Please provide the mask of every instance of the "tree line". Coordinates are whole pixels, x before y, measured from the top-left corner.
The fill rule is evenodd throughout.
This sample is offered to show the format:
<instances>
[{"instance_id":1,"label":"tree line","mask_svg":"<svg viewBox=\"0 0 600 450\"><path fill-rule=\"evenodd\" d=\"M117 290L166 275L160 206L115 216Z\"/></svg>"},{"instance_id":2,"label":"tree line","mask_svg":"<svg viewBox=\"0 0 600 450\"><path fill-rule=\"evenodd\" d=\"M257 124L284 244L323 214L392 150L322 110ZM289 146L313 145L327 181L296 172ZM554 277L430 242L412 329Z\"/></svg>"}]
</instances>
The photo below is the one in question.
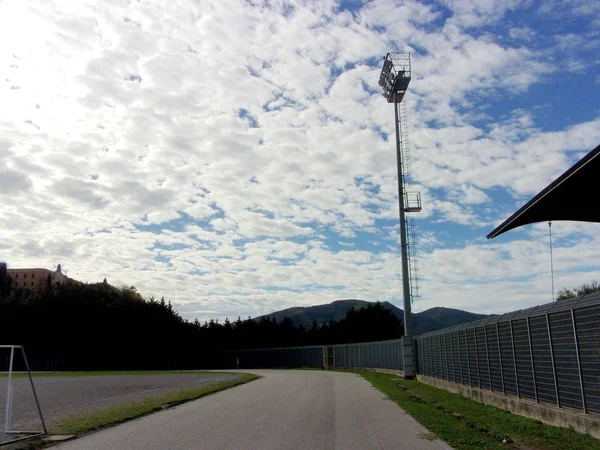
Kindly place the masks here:
<instances>
[{"instance_id":1,"label":"tree line","mask_svg":"<svg viewBox=\"0 0 600 450\"><path fill-rule=\"evenodd\" d=\"M231 351L246 349L365 342L398 338L403 334L403 327L394 314L377 303L359 310L350 309L344 319L321 324L314 322L311 327L296 326L289 317L280 322L264 317L257 321L251 319L219 322L215 319L204 323L185 320L166 299L143 298L134 287L114 287L106 282L93 284L73 283L43 283L35 289L14 286L6 271L6 265L0 262L0 343L24 345L33 369L48 370L192 369L220 368L234 364L230 357L223 359L223 354L231 355ZM0 370L6 370L7 352L0 354Z\"/></svg>"},{"instance_id":2,"label":"tree line","mask_svg":"<svg viewBox=\"0 0 600 450\"><path fill-rule=\"evenodd\" d=\"M593 280L589 283L585 283L579 286L574 287L571 289L566 288L562 288L558 293L557 297L557 301L573 299L581 296L586 295L600 291L600 284L595 280Z\"/></svg>"}]
</instances>

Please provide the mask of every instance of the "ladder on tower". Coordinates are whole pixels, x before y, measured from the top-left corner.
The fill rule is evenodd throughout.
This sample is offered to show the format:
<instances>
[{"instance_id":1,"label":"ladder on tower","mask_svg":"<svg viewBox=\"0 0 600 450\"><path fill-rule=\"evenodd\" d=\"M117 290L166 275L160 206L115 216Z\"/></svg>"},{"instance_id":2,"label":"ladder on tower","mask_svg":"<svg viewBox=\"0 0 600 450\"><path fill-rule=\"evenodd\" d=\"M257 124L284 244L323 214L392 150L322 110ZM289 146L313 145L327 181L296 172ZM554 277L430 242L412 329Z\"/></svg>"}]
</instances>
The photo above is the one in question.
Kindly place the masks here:
<instances>
[{"instance_id":1,"label":"ladder on tower","mask_svg":"<svg viewBox=\"0 0 600 450\"><path fill-rule=\"evenodd\" d=\"M403 177L403 203L404 211L408 213L421 212L422 206L420 192L407 191L406 188L412 186L413 182L411 174L411 158L409 136L409 130L407 112L405 103L403 102L398 105L399 111L399 127L400 153ZM407 250L409 270L411 303L415 298L420 296L419 289L418 262L418 258L416 242L416 232L415 221L413 217L406 217L407 243Z\"/></svg>"},{"instance_id":2,"label":"ladder on tower","mask_svg":"<svg viewBox=\"0 0 600 450\"><path fill-rule=\"evenodd\" d=\"M398 106L400 114L399 115L399 125L400 155L403 176L402 177L403 186L404 190L403 195L404 196L403 200L404 210L407 212L420 212L422 208L420 193L418 192L410 192L406 190L407 187L411 187L413 184L411 173L411 161L410 144L408 136L408 123L406 107L405 103L400 103Z\"/></svg>"},{"instance_id":3,"label":"ladder on tower","mask_svg":"<svg viewBox=\"0 0 600 450\"><path fill-rule=\"evenodd\" d=\"M418 258L418 254L416 242L416 230L414 217L408 217L406 220L407 228L408 246L407 250L409 267L410 289L411 303L415 298L420 297L419 281Z\"/></svg>"},{"instance_id":4,"label":"ladder on tower","mask_svg":"<svg viewBox=\"0 0 600 450\"><path fill-rule=\"evenodd\" d=\"M399 135L401 152L401 163L403 167L402 174L403 172L403 186L412 186L411 167L411 163L410 144L408 134L408 122L406 106L404 102L403 102L398 105L399 111Z\"/></svg>"}]
</instances>

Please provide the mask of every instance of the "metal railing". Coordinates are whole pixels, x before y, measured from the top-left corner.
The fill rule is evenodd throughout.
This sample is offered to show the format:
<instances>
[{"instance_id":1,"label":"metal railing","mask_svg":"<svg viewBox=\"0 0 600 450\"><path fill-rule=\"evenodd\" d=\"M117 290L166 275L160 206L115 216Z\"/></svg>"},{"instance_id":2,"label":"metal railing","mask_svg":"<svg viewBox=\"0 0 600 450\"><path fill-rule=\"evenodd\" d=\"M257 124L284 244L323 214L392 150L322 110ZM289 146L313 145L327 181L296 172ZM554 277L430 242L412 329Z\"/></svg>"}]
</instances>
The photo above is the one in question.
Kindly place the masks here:
<instances>
[{"instance_id":1,"label":"metal railing","mask_svg":"<svg viewBox=\"0 0 600 450\"><path fill-rule=\"evenodd\" d=\"M600 413L600 293L571 300L565 300L489 318L420 335L415 338L417 357L417 373L450 381L519 397L593 413Z\"/></svg>"}]
</instances>

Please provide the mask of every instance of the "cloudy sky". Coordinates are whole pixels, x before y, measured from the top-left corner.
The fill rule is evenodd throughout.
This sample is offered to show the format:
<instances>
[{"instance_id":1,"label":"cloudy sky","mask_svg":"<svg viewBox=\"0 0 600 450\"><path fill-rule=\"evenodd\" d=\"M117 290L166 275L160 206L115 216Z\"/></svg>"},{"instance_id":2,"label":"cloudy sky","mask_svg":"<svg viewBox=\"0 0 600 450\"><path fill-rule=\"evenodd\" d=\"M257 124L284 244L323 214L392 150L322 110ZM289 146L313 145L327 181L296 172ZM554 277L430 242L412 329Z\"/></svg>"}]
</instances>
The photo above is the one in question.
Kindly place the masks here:
<instances>
[{"instance_id":1,"label":"cloudy sky","mask_svg":"<svg viewBox=\"0 0 600 450\"><path fill-rule=\"evenodd\" d=\"M60 262L70 277L88 282L135 285L144 296L166 296L187 319L250 317L293 306L308 306L345 298L388 301L402 307L393 109L380 94L378 81L382 57L389 51L412 53L413 78L405 100L409 116L414 188L423 194L423 211L416 215L421 295L413 304L417 312L437 305L487 313L500 313L552 300L547 224L524 227L488 242L486 234L600 142L600 4L596 0L550 1L501 0L377 1L144 0L112 2L0 0L0 258L13 267L54 267ZM600 228L595 224L554 222L556 289L600 278Z\"/></svg>"}]
</instances>

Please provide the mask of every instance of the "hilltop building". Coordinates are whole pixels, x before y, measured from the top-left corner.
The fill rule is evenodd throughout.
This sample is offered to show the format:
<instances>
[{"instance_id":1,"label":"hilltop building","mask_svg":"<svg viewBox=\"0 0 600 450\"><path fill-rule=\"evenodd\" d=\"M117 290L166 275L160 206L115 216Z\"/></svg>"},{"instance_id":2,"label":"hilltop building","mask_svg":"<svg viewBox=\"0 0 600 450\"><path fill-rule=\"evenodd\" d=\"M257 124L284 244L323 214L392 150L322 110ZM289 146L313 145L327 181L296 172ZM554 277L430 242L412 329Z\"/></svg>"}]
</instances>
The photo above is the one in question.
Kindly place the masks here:
<instances>
[{"instance_id":1,"label":"hilltop building","mask_svg":"<svg viewBox=\"0 0 600 450\"><path fill-rule=\"evenodd\" d=\"M36 288L46 283L49 275L50 275L51 283L61 283L67 281L76 281L71 279L62 273L61 265L58 264L56 271L42 268L11 268L7 269L7 273L13 281L15 287L23 287Z\"/></svg>"}]
</instances>

